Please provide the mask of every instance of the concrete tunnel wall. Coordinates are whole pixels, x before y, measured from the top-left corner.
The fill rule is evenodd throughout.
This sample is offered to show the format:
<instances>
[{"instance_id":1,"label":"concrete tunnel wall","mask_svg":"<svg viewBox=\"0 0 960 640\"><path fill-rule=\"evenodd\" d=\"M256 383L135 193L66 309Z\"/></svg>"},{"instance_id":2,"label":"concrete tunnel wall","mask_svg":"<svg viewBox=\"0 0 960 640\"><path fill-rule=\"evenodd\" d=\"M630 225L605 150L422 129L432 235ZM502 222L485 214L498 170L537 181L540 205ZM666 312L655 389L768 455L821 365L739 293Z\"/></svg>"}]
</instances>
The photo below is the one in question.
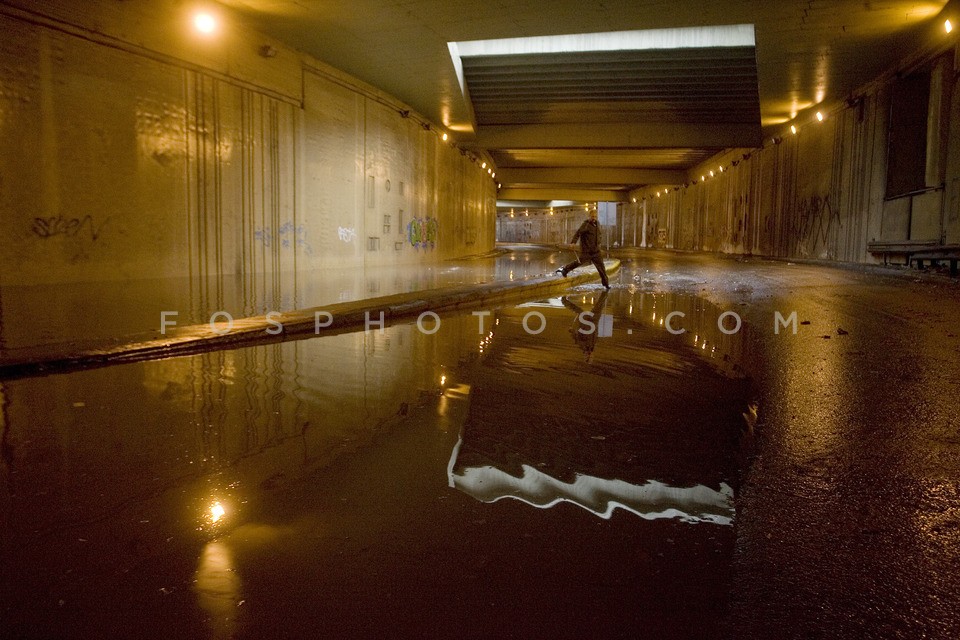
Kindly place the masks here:
<instances>
[{"instance_id":1,"label":"concrete tunnel wall","mask_svg":"<svg viewBox=\"0 0 960 640\"><path fill-rule=\"evenodd\" d=\"M691 172L687 187L667 188L665 196L654 195L663 186L631 192L631 202L621 205L618 226L610 232L626 245L639 244L645 219L647 245L689 250L864 263L883 262L883 256L869 252L869 242L926 241L949 244L960 243L960 101L952 49L937 56L931 54L919 67L930 74L925 189L888 198L888 140L891 122L891 98L899 78L894 74L879 78L830 111L824 107L825 121L801 121L796 136L787 127L761 149L731 149Z\"/></svg>"},{"instance_id":2,"label":"concrete tunnel wall","mask_svg":"<svg viewBox=\"0 0 960 640\"><path fill-rule=\"evenodd\" d=\"M440 138L438 130L392 97L248 29L225 13L225 26L217 38L204 39L190 31L185 3L165 2L52 2L39 9L27 1L0 5L0 266L0 287L164 278L185 278L199 307L217 308L218 299L242 296L251 308L273 304L281 297L297 299L296 290L309 271L331 267L429 263L493 249L496 188L494 182L471 158ZM258 54L263 46L272 47L271 57ZM81 298L83 286L70 289Z\"/></svg>"},{"instance_id":3,"label":"concrete tunnel wall","mask_svg":"<svg viewBox=\"0 0 960 640\"><path fill-rule=\"evenodd\" d=\"M686 186L656 185L631 192L626 202L619 204L615 221L604 225L604 245L657 247L735 254L864 263L883 262L884 254L870 252L870 243L927 242L937 244L960 244L960 91L956 90L955 50L913 53L898 73L885 74L852 94L850 102L821 107L826 116L823 122L814 121L809 113L798 118L795 136L784 123L782 130L762 148L728 149L690 172ZM906 193L887 194L891 105L899 80L919 72L929 76L923 187ZM498 220L498 239L537 242L567 242L570 223L562 213L538 209L511 217L502 211ZM905 260L903 253L887 256L893 263ZM576 221L584 219L582 210L573 213Z\"/></svg>"}]
</instances>

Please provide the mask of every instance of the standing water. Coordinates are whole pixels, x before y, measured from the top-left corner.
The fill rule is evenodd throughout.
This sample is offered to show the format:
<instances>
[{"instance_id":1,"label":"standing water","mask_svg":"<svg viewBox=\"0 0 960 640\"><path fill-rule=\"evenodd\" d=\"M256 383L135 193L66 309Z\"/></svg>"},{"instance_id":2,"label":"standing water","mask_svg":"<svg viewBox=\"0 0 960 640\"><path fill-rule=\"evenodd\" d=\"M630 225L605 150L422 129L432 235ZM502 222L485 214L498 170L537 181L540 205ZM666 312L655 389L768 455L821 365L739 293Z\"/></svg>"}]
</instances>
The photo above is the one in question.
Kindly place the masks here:
<instances>
[{"instance_id":1,"label":"standing water","mask_svg":"<svg viewBox=\"0 0 960 640\"><path fill-rule=\"evenodd\" d=\"M385 329L0 383L0 636L14 638L158 637L199 638L434 636L493 637L703 637L723 623L729 594L740 439L749 428L750 387L740 368L748 328L727 336L716 325L722 311L695 297L586 288L562 297L501 309Z\"/></svg>"}]
</instances>

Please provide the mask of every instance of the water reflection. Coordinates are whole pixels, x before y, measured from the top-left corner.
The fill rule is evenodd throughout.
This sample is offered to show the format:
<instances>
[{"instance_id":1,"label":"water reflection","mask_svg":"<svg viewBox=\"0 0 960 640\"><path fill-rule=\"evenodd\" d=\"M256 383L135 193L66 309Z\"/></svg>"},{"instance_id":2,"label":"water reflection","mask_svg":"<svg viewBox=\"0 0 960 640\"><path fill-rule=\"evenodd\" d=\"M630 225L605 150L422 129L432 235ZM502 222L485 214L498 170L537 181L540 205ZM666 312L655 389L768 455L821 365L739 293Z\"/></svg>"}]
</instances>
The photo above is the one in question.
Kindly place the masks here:
<instances>
[{"instance_id":1,"label":"water reflection","mask_svg":"<svg viewBox=\"0 0 960 640\"><path fill-rule=\"evenodd\" d=\"M207 622L210 633L209 637L215 640L234 637L238 607L241 603L241 586L240 579L235 570L231 549L225 543L218 541L211 541L203 548L196 572L194 588L199 606L207 615Z\"/></svg>"},{"instance_id":2,"label":"water reflection","mask_svg":"<svg viewBox=\"0 0 960 640\"><path fill-rule=\"evenodd\" d=\"M562 303L575 313L575 319L570 331L575 343L582 349L586 363L591 362L598 337L611 337L613 316L602 314L607 299L608 291L604 290L596 299L588 313L568 297L562 298Z\"/></svg>"},{"instance_id":3,"label":"water reflection","mask_svg":"<svg viewBox=\"0 0 960 640\"><path fill-rule=\"evenodd\" d=\"M206 324L214 312L226 311L235 319L266 314L270 311L282 312L379 296L508 279L507 273L514 272L519 277L544 274L543 251L534 251L517 265L510 254L447 262L437 266L399 265L384 267L325 269L321 272L278 271L264 277L264 273L192 278L166 278L95 282L0 286L0 357L18 358L18 351L41 345L106 339L158 330L162 311L177 311L177 325Z\"/></svg>"},{"instance_id":4,"label":"water reflection","mask_svg":"<svg viewBox=\"0 0 960 640\"><path fill-rule=\"evenodd\" d=\"M13 492L10 472L13 454L9 441L9 432L7 416L7 402L4 384L0 383L0 549L6 548L9 543L9 537L11 512L10 497Z\"/></svg>"},{"instance_id":5,"label":"water reflection","mask_svg":"<svg viewBox=\"0 0 960 640\"><path fill-rule=\"evenodd\" d=\"M130 602L138 602L136 626L158 621L168 637L250 636L301 619L299 630L347 627L367 619L380 628L401 616L430 611L462 579L458 564L465 559L482 587L496 567L483 558L513 554L512 563L539 562L538 552L584 538L587 526L559 508L510 510L506 495L539 507L575 503L604 519L590 518L589 534L606 525L616 545L603 547L604 558L631 558L638 534L656 543L663 531L643 521L727 523L732 517L732 436L746 406L748 383L733 373L738 345L690 322L700 335L673 336L646 320L653 301L620 289L606 296L587 289L566 300L492 311L479 332L477 316L445 317L438 333L426 336L413 325L105 368L5 383L2 389L4 484L0 484L0 629L28 629L36 637L129 636ZM571 330L576 308L610 316L609 331L598 331L589 363ZM698 537L687 547L692 563L717 559L716 543ZM504 530L537 537L522 553L502 549ZM535 336L523 330L523 316L534 309L544 315L546 329ZM581 567L570 563L556 584L575 582ZM646 582L650 577L631 564L622 579ZM459 620L477 619L468 603L458 610ZM616 512L639 514L626 525ZM498 527L481 528L475 523L496 519ZM701 349L703 336L717 349ZM677 300L693 310L699 301ZM450 541L469 540L468 550Z\"/></svg>"},{"instance_id":6,"label":"water reflection","mask_svg":"<svg viewBox=\"0 0 960 640\"><path fill-rule=\"evenodd\" d=\"M751 411L749 383L738 368L742 337L725 334L715 322L724 312L696 298L624 291L600 292L586 290L555 300L527 304L500 312L496 343L469 375L473 382L469 414L448 466L448 484L486 503L510 497L544 509L567 501L606 519L619 507L646 519L676 518L686 522L732 523L738 440L744 427L743 413ZM682 311L690 334L674 335L658 321L672 311ZM533 336L524 320L533 310L545 317L544 331ZM598 340L604 340L605 348L597 351ZM577 351L569 349L571 334Z\"/></svg>"},{"instance_id":7,"label":"water reflection","mask_svg":"<svg viewBox=\"0 0 960 640\"><path fill-rule=\"evenodd\" d=\"M492 466L465 468L456 473L456 455L459 450L459 443L450 462L449 484L483 502L495 502L504 498L513 498L539 508L549 508L561 502L568 502L581 507L604 519L609 519L618 507L645 519L676 518L688 523L704 522L727 525L732 524L734 512L732 487L722 482L718 491L701 485L687 488L670 487L653 479L642 485L578 474L573 482L565 483L526 465L522 465L523 476L516 478Z\"/></svg>"},{"instance_id":8,"label":"water reflection","mask_svg":"<svg viewBox=\"0 0 960 640\"><path fill-rule=\"evenodd\" d=\"M230 623L223 616L227 595L243 589L239 575L229 570L231 549L216 541L259 517L267 498L340 459L368 447L403 420L411 409L437 397L442 386L457 388L450 372L477 355L478 341L475 318L444 318L442 340L423 335L411 326L270 345L5 382L0 397L3 461L0 465L0 599L9 624L37 625L56 637L83 636L54 626L68 623L66 610L44 622L38 612L71 605L94 609L102 594L85 586L91 577L122 576L162 554L190 555L195 544L201 558L196 574L199 603L218 621L215 636L230 637ZM183 591L160 571L136 584L137 591L172 595ZM74 620L89 620L92 614L76 612Z\"/></svg>"}]
</instances>

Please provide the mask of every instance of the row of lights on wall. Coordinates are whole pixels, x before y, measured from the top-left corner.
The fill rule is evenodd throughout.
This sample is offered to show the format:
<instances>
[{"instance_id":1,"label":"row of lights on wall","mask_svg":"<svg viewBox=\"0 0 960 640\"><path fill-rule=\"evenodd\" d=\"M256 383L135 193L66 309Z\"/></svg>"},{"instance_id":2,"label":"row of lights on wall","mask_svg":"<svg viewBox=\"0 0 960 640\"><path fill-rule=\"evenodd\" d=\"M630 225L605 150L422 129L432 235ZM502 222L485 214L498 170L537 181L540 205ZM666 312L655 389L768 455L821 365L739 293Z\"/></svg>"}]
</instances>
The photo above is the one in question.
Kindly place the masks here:
<instances>
[{"instance_id":1,"label":"row of lights on wall","mask_svg":"<svg viewBox=\"0 0 960 640\"><path fill-rule=\"evenodd\" d=\"M468 157L474 164L479 164L481 171L485 170L492 180L496 181L496 173L493 166L486 161L471 153L461 147L450 140L449 136L445 131L439 136L443 142L448 142L451 146L460 151L461 155ZM428 122L423 124L425 129L432 129ZM497 189L501 187L501 183L497 183ZM402 114L408 114L405 110Z\"/></svg>"},{"instance_id":2,"label":"row of lights on wall","mask_svg":"<svg viewBox=\"0 0 960 640\"><path fill-rule=\"evenodd\" d=\"M725 172L728 168L720 164L717 171L711 170L701 175L699 182L706 182L708 179L713 178L719 173ZM818 110L814 115L817 125L822 123L827 119L823 112ZM655 192L652 197L659 198L666 195L670 192L671 188L664 188ZM697 184L698 180L693 180L691 183L673 187L672 191L678 191ZM857 106L862 104L862 98L852 98L847 101L848 106ZM789 129L792 135L797 135L799 131L799 127L796 121L790 124ZM751 153L745 153L740 160L735 160L731 162L731 166L737 166L742 160L746 160L751 157ZM778 136L769 140L775 145L779 145L783 139ZM638 198L634 197L631 202L636 203ZM646 201L646 195L640 199Z\"/></svg>"},{"instance_id":3,"label":"row of lights on wall","mask_svg":"<svg viewBox=\"0 0 960 640\"><path fill-rule=\"evenodd\" d=\"M685 183L682 185L678 185L671 188L667 187L658 190L648 197L653 198L659 198L667 195L672 191L676 192L682 189L684 190L699 183L705 182L727 171L732 167L738 166L742 161L749 160L753 154L744 152L740 159L731 161L729 166L719 165L716 171L712 170L706 171L701 175L699 180L693 180L689 183ZM633 197L631 202L638 203L638 197ZM648 196L642 196L639 200L645 201Z\"/></svg>"},{"instance_id":4,"label":"row of lights on wall","mask_svg":"<svg viewBox=\"0 0 960 640\"><path fill-rule=\"evenodd\" d=\"M461 147L451 140L447 132L438 131L428 122L420 120L420 125L427 131L436 131L441 141L449 144L460 152L464 156L468 158L475 164L479 164L481 171L485 170L492 180L496 180L496 175L493 166L483 159ZM405 109L398 109L398 113L405 118L414 118L410 111ZM497 182L497 188L499 189L501 185Z\"/></svg>"},{"instance_id":5,"label":"row of lights on wall","mask_svg":"<svg viewBox=\"0 0 960 640\"><path fill-rule=\"evenodd\" d=\"M789 129L792 135L797 135L799 131L798 123L795 121L791 123ZM815 118L818 124L824 122L825 116L822 111L817 111L815 114ZM780 140L775 138L773 143L778 144Z\"/></svg>"},{"instance_id":6,"label":"row of lights on wall","mask_svg":"<svg viewBox=\"0 0 960 640\"><path fill-rule=\"evenodd\" d=\"M701 175L699 182L706 182L708 179L713 178L719 173L725 172L728 168L720 164L717 171L711 170ZM823 112L818 110L813 116L818 124L825 122L826 117ZM670 188L664 188L655 192L652 197L661 197L666 195L670 192ZM696 179L689 184L684 184L680 186L673 187L672 191L678 191L682 188L685 189L698 183ZM788 127L792 135L797 135L799 131L799 125L795 122ZM751 154L747 153L742 156L741 160L732 161L730 166L737 166L742 160L746 160L750 158ZM863 99L852 99L848 101L848 105L852 106L859 105ZM782 137L775 137L770 140L775 145L782 143ZM636 203L638 198L634 197L631 202ZM646 199L645 195L642 200Z\"/></svg>"},{"instance_id":7,"label":"row of lights on wall","mask_svg":"<svg viewBox=\"0 0 960 640\"><path fill-rule=\"evenodd\" d=\"M594 205L586 204L584 207L586 211L595 210L597 209L597 205L595 203ZM554 207L550 207L548 212L544 212L544 215L554 216L555 212ZM509 214L511 218L515 217L515 212L514 208L511 208ZM524 216L529 217L530 213L529 209L524 209ZM538 215L538 211L534 211L534 215Z\"/></svg>"},{"instance_id":8,"label":"row of lights on wall","mask_svg":"<svg viewBox=\"0 0 960 640\"><path fill-rule=\"evenodd\" d=\"M200 11L192 15L192 23L195 30L203 36L211 36L219 30L220 22L215 14L207 11ZM486 170L491 179L496 180L496 174L492 167L485 161L480 160L477 156L460 147L451 141L448 132L436 131L442 141L450 144L473 162L481 164L481 170ZM264 45L260 50L260 55L267 57L275 57L277 52L271 45ZM428 122L420 121L421 126L428 131L435 131L434 127ZM398 109L398 113L405 118L412 117L409 110ZM497 182L498 189L502 186Z\"/></svg>"},{"instance_id":9,"label":"row of lights on wall","mask_svg":"<svg viewBox=\"0 0 960 640\"><path fill-rule=\"evenodd\" d=\"M474 154L461 147L451 140L448 132L437 131L429 122L423 121L419 121L425 131L436 131L441 141L449 144L460 152L463 156L467 157L475 164L479 164L481 170L485 170L492 180L496 180L496 173L493 169L493 165L488 165L487 161L483 160ZM398 109L398 113L405 118L414 118L410 111L405 109ZM502 186L497 182L498 189Z\"/></svg>"},{"instance_id":10,"label":"row of lights on wall","mask_svg":"<svg viewBox=\"0 0 960 640\"><path fill-rule=\"evenodd\" d=\"M950 34L953 30L953 26L951 20L945 18L944 25L944 29L947 34ZM862 98L851 98L847 100L848 106L858 106L862 104ZM789 129L792 135L797 135L799 131L800 127L796 121L791 123ZM816 111L815 116L816 121L818 124L824 122L826 115L821 111ZM778 138L774 138L773 142L778 145L782 140Z\"/></svg>"},{"instance_id":11,"label":"row of lights on wall","mask_svg":"<svg viewBox=\"0 0 960 640\"><path fill-rule=\"evenodd\" d=\"M848 107L862 107L863 101L862 97L849 98L846 102ZM823 111L817 110L814 115L816 124L821 124L826 120L826 116ZM665 196L670 192L671 188L664 188L658 190L649 197L654 198L659 198ZM789 126L790 133L795 136L799 133L800 127L799 123L795 119ZM952 33L954 27L950 19L944 19L944 29L947 34ZM715 177L716 173L712 170L700 176L700 182L704 182L709 178ZM671 189L675 192L697 184L696 179L690 184L684 184L680 186L676 186ZM775 145L779 144L784 140L778 136L771 139L771 142ZM742 155L742 160L746 160L750 158L750 153ZM721 174L725 171L725 167L721 165L718 170ZM731 164L734 166L738 165L740 161L735 160ZM637 203L639 198L633 197L632 202ZM640 199L645 202L648 196L643 196Z\"/></svg>"}]
</instances>

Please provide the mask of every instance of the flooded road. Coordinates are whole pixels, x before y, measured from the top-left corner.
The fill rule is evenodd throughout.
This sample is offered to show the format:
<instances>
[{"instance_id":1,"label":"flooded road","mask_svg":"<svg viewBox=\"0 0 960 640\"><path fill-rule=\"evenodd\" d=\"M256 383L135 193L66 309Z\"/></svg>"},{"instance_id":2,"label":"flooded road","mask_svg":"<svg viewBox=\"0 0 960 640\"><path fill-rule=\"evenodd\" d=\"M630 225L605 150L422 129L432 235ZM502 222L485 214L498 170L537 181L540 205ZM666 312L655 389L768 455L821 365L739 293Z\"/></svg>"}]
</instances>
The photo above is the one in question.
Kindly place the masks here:
<instances>
[{"instance_id":1,"label":"flooded road","mask_svg":"<svg viewBox=\"0 0 960 640\"><path fill-rule=\"evenodd\" d=\"M567 296L471 315L442 317L442 326L398 325L385 329L14 381L1 386L3 462L0 489L0 629L4 638L172 637L209 638L419 636L514 637L700 637L727 617L743 437L749 426L751 383L739 365L750 329L726 336L715 325L721 311L700 298L619 287L608 294L585 286ZM672 335L662 324L668 311L683 311L684 334Z\"/></svg>"},{"instance_id":2,"label":"flooded road","mask_svg":"<svg viewBox=\"0 0 960 640\"><path fill-rule=\"evenodd\" d=\"M215 314L228 314L234 319L332 304L459 285L468 286L490 281L512 281L543 273L544 255L543 251L501 251L487 255L448 261L433 265L394 265L389 267L333 268L302 273L283 272L276 277L285 283L284 293L268 292L273 286L245 288L239 280L175 278L0 287L0 360L20 354L40 345L67 343L78 340L122 339L126 336L161 329L162 313L172 322L180 326L208 323Z\"/></svg>"},{"instance_id":3,"label":"flooded road","mask_svg":"<svg viewBox=\"0 0 960 640\"><path fill-rule=\"evenodd\" d=\"M518 637L531 638L923 638L954 640L960 626L960 283L811 265L638 251L625 253L609 294L596 285L575 287L562 296L467 313L358 332L40 377L0 380L0 638ZM505 278L550 274L565 255L527 247L497 258Z\"/></svg>"}]
</instances>

